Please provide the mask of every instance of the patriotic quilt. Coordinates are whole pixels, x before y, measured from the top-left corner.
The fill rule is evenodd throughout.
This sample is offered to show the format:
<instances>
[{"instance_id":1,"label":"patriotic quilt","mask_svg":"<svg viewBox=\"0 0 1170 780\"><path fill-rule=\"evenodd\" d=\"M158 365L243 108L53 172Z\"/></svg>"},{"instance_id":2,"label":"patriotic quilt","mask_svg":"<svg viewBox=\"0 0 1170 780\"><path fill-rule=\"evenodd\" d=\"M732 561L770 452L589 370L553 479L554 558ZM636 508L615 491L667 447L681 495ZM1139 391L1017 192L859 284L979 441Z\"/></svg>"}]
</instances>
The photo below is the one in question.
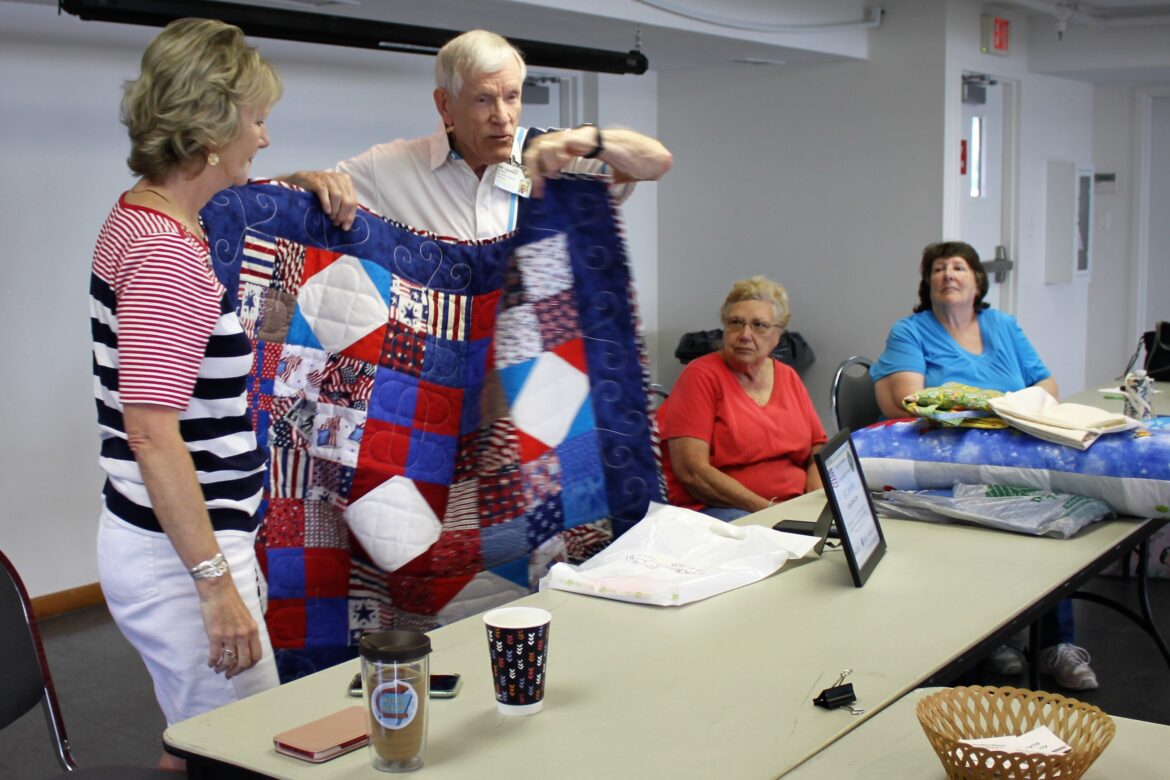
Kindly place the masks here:
<instances>
[{"instance_id":1,"label":"patriotic quilt","mask_svg":"<svg viewBox=\"0 0 1170 780\"><path fill-rule=\"evenodd\" d=\"M202 211L215 271L231 296L256 350L248 398L259 440L271 456L257 553L268 580L268 626L283 679L293 678L352 656L361 633L390 628L428 630L529 592L553 562L581 562L612 539L611 524L635 523L664 494L634 297L620 229L604 182L583 176L550 181L544 198L522 201L516 232L490 242L449 242L362 210L350 231L338 230L319 209L315 196L282 184L258 183L222 191Z\"/></svg>"}]
</instances>

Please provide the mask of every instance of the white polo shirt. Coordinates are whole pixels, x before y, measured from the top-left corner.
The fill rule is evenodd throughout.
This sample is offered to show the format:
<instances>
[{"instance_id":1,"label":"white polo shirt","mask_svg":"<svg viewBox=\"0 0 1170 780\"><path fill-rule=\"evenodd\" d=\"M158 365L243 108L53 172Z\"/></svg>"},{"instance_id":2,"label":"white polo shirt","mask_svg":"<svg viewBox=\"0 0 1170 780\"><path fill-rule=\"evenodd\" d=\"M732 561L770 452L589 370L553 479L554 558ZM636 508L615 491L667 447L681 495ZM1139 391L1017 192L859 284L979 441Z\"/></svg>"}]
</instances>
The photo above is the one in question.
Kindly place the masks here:
<instances>
[{"instance_id":1,"label":"white polo shirt","mask_svg":"<svg viewBox=\"0 0 1170 780\"><path fill-rule=\"evenodd\" d=\"M338 163L334 170L351 176L361 204L396 222L435 233L441 237L463 240L493 239L514 229L517 204L517 197L494 185L497 165L489 165L481 178L477 178L471 168L450 146L445 129L441 122L431 136L406 140L400 139L374 146L356 157ZM609 167L594 160L576 160L567 170L605 172ZM612 192L620 201L627 197L633 185L621 185ZM527 128L519 128L516 148L521 149Z\"/></svg>"}]
</instances>

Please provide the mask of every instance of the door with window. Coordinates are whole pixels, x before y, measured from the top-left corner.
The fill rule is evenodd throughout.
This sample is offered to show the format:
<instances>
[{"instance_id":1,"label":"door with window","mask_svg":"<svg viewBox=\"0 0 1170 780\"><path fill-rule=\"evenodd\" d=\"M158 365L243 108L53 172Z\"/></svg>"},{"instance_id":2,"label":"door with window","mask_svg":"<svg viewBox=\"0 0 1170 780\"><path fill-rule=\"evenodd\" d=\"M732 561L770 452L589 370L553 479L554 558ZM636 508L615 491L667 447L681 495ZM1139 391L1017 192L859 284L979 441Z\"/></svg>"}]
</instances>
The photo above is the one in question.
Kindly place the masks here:
<instances>
[{"instance_id":1,"label":"door with window","mask_svg":"<svg viewBox=\"0 0 1170 780\"><path fill-rule=\"evenodd\" d=\"M1005 148L1012 137L1009 132L1005 108L1005 94L1010 88L1001 81L986 74L965 72L963 76L960 162L959 239L973 245L984 263L1009 257L1010 242L1005 217L1005 202L1006 164ZM1014 310L1012 271L999 276L989 272L989 291L985 299L992 307L1010 312Z\"/></svg>"}]
</instances>

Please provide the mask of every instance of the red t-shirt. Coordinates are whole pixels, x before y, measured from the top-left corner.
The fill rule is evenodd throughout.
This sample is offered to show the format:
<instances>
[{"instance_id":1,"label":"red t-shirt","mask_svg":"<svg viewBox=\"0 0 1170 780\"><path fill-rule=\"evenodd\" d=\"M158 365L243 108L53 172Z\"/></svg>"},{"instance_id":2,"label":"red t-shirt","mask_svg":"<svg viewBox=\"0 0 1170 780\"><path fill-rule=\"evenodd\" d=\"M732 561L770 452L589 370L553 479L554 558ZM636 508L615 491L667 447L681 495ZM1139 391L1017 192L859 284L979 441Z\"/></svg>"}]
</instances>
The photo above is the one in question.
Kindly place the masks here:
<instances>
[{"instance_id":1,"label":"red t-shirt","mask_svg":"<svg viewBox=\"0 0 1170 780\"><path fill-rule=\"evenodd\" d=\"M803 494L806 481L806 466L814 446L827 442L827 437L802 381L791 367L773 359L774 383L769 402L762 407L746 393L719 353L715 352L696 359L686 366L666 401L658 410L662 440L683 437L697 438L709 444L711 465L762 497L784 500ZM676 477L670 464L668 447L663 447L663 455L669 502L697 510L707 506L689 494Z\"/></svg>"}]
</instances>

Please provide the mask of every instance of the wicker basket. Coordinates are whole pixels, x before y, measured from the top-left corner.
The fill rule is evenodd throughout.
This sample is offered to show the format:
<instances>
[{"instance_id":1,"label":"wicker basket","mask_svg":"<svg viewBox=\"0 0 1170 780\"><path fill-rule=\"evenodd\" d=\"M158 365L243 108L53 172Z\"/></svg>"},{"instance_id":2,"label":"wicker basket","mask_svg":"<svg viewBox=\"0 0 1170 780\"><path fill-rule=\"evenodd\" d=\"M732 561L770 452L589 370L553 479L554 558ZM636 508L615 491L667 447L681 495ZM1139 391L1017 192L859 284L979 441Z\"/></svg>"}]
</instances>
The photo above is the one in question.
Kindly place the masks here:
<instances>
[{"instance_id":1,"label":"wicker basket","mask_svg":"<svg viewBox=\"0 0 1170 780\"><path fill-rule=\"evenodd\" d=\"M1005 687L972 686L948 688L922 698L917 705L917 715L927 737L951 780L1075 780L1083 775L1110 742L1115 733L1115 723L1098 707L1056 694ZM958 740L1022 734L1044 724L1073 749L1061 756L1002 752L964 745L960 752Z\"/></svg>"}]
</instances>

